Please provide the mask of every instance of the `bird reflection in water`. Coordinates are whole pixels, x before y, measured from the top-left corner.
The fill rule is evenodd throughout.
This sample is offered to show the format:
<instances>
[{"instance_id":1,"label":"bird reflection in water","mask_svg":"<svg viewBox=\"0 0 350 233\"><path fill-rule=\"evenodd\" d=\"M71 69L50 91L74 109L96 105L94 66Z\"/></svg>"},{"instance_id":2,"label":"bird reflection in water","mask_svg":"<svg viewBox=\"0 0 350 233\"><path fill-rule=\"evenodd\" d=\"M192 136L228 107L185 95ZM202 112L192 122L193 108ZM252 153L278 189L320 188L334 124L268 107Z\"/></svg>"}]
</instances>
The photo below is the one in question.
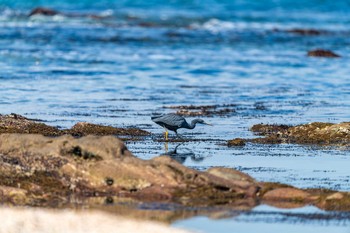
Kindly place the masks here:
<instances>
[{"instance_id":1,"label":"bird reflection in water","mask_svg":"<svg viewBox=\"0 0 350 233\"><path fill-rule=\"evenodd\" d=\"M168 142L166 142L165 145L165 153L161 154L161 156L169 156L180 163L184 163L188 157L190 157L192 161L199 162L203 161L204 159L204 157L199 157L194 154L190 149L186 148L183 148L187 150L186 152L181 152L181 153L177 151L178 147L185 143L183 142L179 144L172 150L168 151Z\"/></svg>"}]
</instances>

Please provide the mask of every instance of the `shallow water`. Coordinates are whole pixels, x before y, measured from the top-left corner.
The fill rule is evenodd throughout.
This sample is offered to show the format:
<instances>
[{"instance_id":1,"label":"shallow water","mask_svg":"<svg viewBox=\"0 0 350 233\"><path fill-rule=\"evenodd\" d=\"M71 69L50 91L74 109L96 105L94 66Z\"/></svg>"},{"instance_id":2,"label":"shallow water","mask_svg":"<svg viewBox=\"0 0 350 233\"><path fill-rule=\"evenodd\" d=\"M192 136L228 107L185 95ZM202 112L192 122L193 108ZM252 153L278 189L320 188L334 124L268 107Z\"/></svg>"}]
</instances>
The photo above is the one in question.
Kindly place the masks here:
<instances>
[{"instance_id":1,"label":"shallow water","mask_svg":"<svg viewBox=\"0 0 350 233\"><path fill-rule=\"evenodd\" d=\"M185 228L195 230L198 232L218 232L217 225L221 226L219 231L224 233L235 232L256 232L258 228L260 232L291 232L325 232L348 233L350 230L347 226L349 225L349 215L342 213L328 213L317 209L313 207L306 207L289 210L283 210L266 206L260 206L247 213L241 213L236 216L227 217L224 219L211 219L199 216L188 220L176 222L173 225L180 228Z\"/></svg>"},{"instance_id":2,"label":"shallow water","mask_svg":"<svg viewBox=\"0 0 350 233\"><path fill-rule=\"evenodd\" d=\"M205 140L184 143L177 148L177 160L192 168L203 170L213 166L232 167L248 173L258 180L281 182L304 188L319 187L350 191L348 167L350 163L349 151L342 148L328 148L292 145L260 145L250 144L241 148L228 148L222 145L226 140L238 137L247 138L255 137L248 128L257 123L283 123L292 125L317 121L330 122L349 121L350 115L349 37L350 5L345 1L291 1L287 0L241 1L172 1L168 4L156 0L148 1L69 1L4 1L0 2L0 101L1 115L13 112L32 118L42 119L49 124L65 128L82 121L118 126L141 128L152 132L152 136L141 142L128 142L129 149L138 157L148 159L165 153L165 146L171 152L178 144L159 142L163 129L149 121L151 114L173 112L168 107L174 105L231 105L234 111L223 116L204 117L215 127L198 126L193 130L179 130L185 137ZM342 230L350 225L347 220L341 227L325 220L328 227L323 229L323 223L317 221L301 224L281 221L277 217L272 224L257 220L261 217L253 214L239 220L210 220L201 217L183 221L187 228L207 226L201 230L230 228L249 225L253 230L262 228L277 232L282 229L308 231L311 225L323 232ZM50 7L75 17L59 15L49 17L41 16L27 17L31 9L38 6ZM310 58L306 56L307 51L316 48L331 49L343 57L337 59ZM295 28L324 30L323 34L312 36L298 35L284 31ZM90 17L91 13L99 17Z\"/></svg>"}]
</instances>

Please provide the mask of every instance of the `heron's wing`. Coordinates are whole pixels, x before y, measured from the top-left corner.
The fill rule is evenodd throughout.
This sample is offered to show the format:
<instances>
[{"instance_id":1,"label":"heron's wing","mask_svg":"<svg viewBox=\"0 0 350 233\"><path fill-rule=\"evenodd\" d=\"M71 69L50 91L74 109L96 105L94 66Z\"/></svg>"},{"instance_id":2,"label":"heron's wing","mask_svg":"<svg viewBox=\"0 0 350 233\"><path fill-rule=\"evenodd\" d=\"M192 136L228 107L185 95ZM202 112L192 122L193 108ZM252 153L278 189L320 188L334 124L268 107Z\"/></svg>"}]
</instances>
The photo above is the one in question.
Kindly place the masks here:
<instances>
[{"instance_id":1,"label":"heron's wing","mask_svg":"<svg viewBox=\"0 0 350 233\"><path fill-rule=\"evenodd\" d=\"M185 122L185 118L182 117L175 114L168 114L157 117L152 117L151 119L156 123L162 123L171 126L181 127L184 122Z\"/></svg>"}]
</instances>

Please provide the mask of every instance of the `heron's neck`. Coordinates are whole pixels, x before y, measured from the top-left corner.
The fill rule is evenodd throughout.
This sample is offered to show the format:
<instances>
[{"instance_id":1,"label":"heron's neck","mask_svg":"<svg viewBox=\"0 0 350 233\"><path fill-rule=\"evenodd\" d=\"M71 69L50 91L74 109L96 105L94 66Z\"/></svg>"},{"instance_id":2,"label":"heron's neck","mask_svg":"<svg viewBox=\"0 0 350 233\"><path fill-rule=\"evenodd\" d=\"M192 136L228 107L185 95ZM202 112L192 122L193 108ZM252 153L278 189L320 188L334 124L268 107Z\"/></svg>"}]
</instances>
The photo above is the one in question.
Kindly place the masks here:
<instances>
[{"instance_id":1,"label":"heron's neck","mask_svg":"<svg viewBox=\"0 0 350 233\"><path fill-rule=\"evenodd\" d=\"M194 129L196 125L196 124L198 121L198 119L194 119L194 121L193 119L189 125L187 122L187 126L184 128L193 129Z\"/></svg>"}]
</instances>

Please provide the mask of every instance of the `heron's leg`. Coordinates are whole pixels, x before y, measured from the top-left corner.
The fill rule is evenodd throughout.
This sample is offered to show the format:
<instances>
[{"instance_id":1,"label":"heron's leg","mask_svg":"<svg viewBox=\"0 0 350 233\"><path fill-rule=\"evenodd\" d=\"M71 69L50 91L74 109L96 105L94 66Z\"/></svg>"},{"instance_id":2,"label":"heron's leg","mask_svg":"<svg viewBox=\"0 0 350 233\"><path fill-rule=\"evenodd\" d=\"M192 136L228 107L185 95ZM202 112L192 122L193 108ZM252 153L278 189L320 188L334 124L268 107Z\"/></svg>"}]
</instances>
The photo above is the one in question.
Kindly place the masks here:
<instances>
[{"instance_id":1,"label":"heron's leg","mask_svg":"<svg viewBox=\"0 0 350 233\"><path fill-rule=\"evenodd\" d=\"M168 141L168 130L164 127L163 127L165 131L164 135L165 133L165 140Z\"/></svg>"},{"instance_id":2,"label":"heron's leg","mask_svg":"<svg viewBox=\"0 0 350 233\"><path fill-rule=\"evenodd\" d=\"M168 131L166 129L165 136L167 142L168 140Z\"/></svg>"}]
</instances>

